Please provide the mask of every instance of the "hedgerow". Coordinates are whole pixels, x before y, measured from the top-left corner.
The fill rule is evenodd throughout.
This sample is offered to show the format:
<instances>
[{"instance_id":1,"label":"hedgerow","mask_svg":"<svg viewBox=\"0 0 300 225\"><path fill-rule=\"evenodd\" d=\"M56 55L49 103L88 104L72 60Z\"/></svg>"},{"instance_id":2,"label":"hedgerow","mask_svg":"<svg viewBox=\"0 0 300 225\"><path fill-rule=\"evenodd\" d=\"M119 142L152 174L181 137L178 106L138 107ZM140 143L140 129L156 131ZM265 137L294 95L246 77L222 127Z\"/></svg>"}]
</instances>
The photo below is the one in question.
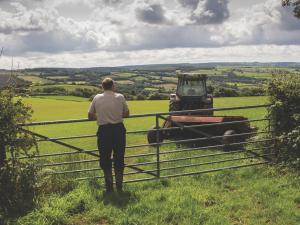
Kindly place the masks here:
<instances>
[{"instance_id":1,"label":"hedgerow","mask_svg":"<svg viewBox=\"0 0 300 225\"><path fill-rule=\"evenodd\" d=\"M300 76L294 75L283 75L279 76L274 76L272 81L270 83L268 89L270 95L270 99L273 106L269 109L269 115L272 119L274 133L276 137L275 152L277 161L286 164L295 168L300 169Z\"/></svg>"}]
</instances>

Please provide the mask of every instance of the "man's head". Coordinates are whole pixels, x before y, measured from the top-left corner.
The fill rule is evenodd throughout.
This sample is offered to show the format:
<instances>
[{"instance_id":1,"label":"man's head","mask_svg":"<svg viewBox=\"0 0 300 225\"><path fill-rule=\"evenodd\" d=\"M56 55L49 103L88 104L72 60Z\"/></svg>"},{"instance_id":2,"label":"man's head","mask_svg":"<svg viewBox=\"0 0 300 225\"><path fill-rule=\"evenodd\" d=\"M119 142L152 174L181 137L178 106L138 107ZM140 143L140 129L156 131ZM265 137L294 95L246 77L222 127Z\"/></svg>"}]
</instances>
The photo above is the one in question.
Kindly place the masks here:
<instances>
[{"instance_id":1,"label":"man's head","mask_svg":"<svg viewBox=\"0 0 300 225\"><path fill-rule=\"evenodd\" d=\"M102 86L104 90L114 90L114 81L110 78L105 78L102 82Z\"/></svg>"}]
</instances>

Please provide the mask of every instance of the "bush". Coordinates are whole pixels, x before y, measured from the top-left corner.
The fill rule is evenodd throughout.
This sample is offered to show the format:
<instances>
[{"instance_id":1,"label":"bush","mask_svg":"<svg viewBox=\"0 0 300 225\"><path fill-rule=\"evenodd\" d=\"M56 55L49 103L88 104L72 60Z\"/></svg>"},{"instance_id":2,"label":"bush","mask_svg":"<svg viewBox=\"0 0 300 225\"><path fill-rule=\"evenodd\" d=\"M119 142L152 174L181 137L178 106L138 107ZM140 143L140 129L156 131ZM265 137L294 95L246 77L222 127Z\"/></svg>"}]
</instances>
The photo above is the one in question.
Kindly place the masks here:
<instances>
[{"instance_id":1,"label":"bush","mask_svg":"<svg viewBox=\"0 0 300 225\"><path fill-rule=\"evenodd\" d=\"M91 96L93 96L99 92L99 90L97 89L91 89L93 90L86 88L76 88L75 91L70 92L69 94L75 96L82 97L91 98Z\"/></svg>"},{"instance_id":2,"label":"bush","mask_svg":"<svg viewBox=\"0 0 300 225\"><path fill-rule=\"evenodd\" d=\"M169 95L158 93L157 92L152 94L148 97L148 100L165 100L169 99Z\"/></svg>"},{"instance_id":3,"label":"bush","mask_svg":"<svg viewBox=\"0 0 300 225\"><path fill-rule=\"evenodd\" d=\"M33 164L23 163L22 164L18 162L19 163L11 164L9 163L0 169L0 210L1 214L11 217L19 216L34 208L36 197L37 184L36 179L37 168Z\"/></svg>"},{"instance_id":4,"label":"bush","mask_svg":"<svg viewBox=\"0 0 300 225\"><path fill-rule=\"evenodd\" d=\"M136 100L146 100L146 96L141 94L138 94L136 98Z\"/></svg>"},{"instance_id":5,"label":"bush","mask_svg":"<svg viewBox=\"0 0 300 225\"><path fill-rule=\"evenodd\" d=\"M42 90L43 93L52 94L65 95L67 94L67 90L65 88L61 87L44 87Z\"/></svg>"},{"instance_id":6,"label":"bush","mask_svg":"<svg viewBox=\"0 0 300 225\"><path fill-rule=\"evenodd\" d=\"M279 162L283 162L293 166L300 169L300 76L290 75L280 75L280 76L273 77L273 81L269 84L268 91L270 95L272 106L269 111L269 115L272 119L273 123L273 128L277 139L275 148L276 158Z\"/></svg>"},{"instance_id":7,"label":"bush","mask_svg":"<svg viewBox=\"0 0 300 225\"><path fill-rule=\"evenodd\" d=\"M32 109L24 104L21 99L14 99L14 90L10 88L11 89L3 90L0 93L0 171L0 217L3 223L4 218L11 216L22 214L33 207L35 200L36 174L36 168L31 164L18 162L17 157L24 154L26 155L30 155L30 151L35 142L33 138L19 126L19 123L26 123L31 117Z\"/></svg>"},{"instance_id":8,"label":"bush","mask_svg":"<svg viewBox=\"0 0 300 225\"><path fill-rule=\"evenodd\" d=\"M255 87L257 88L244 88L240 89L240 96L265 96L266 94L266 90L264 88L260 87Z\"/></svg>"},{"instance_id":9,"label":"bush","mask_svg":"<svg viewBox=\"0 0 300 225\"><path fill-rule=\"evenodd\" d=\"M229 88L218 87L214 89L214 91L213 95L216 97L237 97L239 94L235 89Z\"/></svg>"},{"instance_id":10,"label":"bush","mask_svg":"<svg viewBox=\"0 0 300 225\"><path fill-rule=\"evenodd\" d=\"M21 98L14 98L15 94L13 89L8 89L0 91L0 157L0 168L4 162L6 153L9 153L11 161L15 161L16 157L23 153L28 154L31 148L34 143L34 138L26 132L24 132L18 124L27 122L31 117L32 113L32 109L28 106L24 104Z\"/></svg>"}]
</instances>

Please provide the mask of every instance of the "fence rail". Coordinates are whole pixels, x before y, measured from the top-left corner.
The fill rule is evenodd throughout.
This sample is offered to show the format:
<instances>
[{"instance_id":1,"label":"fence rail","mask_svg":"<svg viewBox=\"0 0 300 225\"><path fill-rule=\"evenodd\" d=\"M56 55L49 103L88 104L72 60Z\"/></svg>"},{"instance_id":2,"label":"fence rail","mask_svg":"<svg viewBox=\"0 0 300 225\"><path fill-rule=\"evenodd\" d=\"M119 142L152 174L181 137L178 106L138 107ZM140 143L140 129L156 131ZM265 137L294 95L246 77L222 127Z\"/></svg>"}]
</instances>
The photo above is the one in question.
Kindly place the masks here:
<instances>
[{"instance_id":1,"label":"fence rail","mask_svg":"<svg viewBox=\"0 0 300 225\"><path fill-rule=\"evenodd\" d=\"M169 120L169 116L176 115L193 115L198 113L209 112L240 110L255 110L258 108L267 108L272 105L267 104L259 105L232 107L181 111L131 115L127 120L149 117L153 117L155 127L150 129L126 131L126 136L130 139L131 135L143 135L145 141L145 133L149 132L155 132L155 143L139 143L126 146L125 165L125 176L133 176L133 178L124 180L127 183L151 180L162 178L167 178L199 174L246 167L268 164L273 155L274 140L271 122L269 118L254 118L236 121L225 122L206 124L194 124L190 125L174 123L174 127L166 127L160 128L161 120ZM41 126L76 123L91 122L86 119L74 119L71 120L46 121L20 124L23 130L36 137L39 146L45 143L51 143L68 149L69 151L48 153L41 154L31 157L23 156L18 159L26 160L34 158L38 161L38 165L43 168L52 168L45 174L53 176L71 176L78 180L99 179L103 178L102 172L98 165L99 159L98 149L86 149L86 147L80 147L72 143L63 141L80 139L89 140L96 140L96 134L75 135L60 137L49 137L32 130L31 126ZM236 140L229 143L222 143L223 134L209 134L202 131L213 129L217 130L221 127L232 126L242 126L247 123L251 125L257 123L265 124L258 131L254 130L250 132L242 132L226 135L227 138ZM163 133L178 132L183 132L186 131L197 133L196 137L176 139L165 141L161 141ZM129 153L134 150L140 153ZM226 147L229 152L222 149Z\"/></svg>"}]
</instances>

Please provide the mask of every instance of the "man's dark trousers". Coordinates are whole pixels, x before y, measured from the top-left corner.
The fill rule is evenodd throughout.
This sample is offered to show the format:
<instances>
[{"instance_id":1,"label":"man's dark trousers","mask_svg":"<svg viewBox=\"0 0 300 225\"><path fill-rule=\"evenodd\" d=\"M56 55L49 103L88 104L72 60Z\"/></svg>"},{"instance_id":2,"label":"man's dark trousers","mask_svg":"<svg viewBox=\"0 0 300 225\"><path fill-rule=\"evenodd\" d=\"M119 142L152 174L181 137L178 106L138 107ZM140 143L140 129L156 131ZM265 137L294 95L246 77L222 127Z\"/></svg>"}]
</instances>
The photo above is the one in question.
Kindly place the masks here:
<instances>
[{"instance_id":1,"label":"man's dark trousers","mask_svg":"<svg viewBox=\"0 0 300 225\"><path fill-rule=\"evenodd\" d=\"M98 139L98 147L100 155L100 166L103 170L105 175L108 180L106 179L106 189L112 189L112 176L111 176L112 170L112 163L111 156L113 151L114 170L116 177L116 184L118 190L122 190L123 175L124 167L124 157L126 141L126 130L123 123L113 124L100 125L97 133Z\"/></svg>"}]
</instances>

